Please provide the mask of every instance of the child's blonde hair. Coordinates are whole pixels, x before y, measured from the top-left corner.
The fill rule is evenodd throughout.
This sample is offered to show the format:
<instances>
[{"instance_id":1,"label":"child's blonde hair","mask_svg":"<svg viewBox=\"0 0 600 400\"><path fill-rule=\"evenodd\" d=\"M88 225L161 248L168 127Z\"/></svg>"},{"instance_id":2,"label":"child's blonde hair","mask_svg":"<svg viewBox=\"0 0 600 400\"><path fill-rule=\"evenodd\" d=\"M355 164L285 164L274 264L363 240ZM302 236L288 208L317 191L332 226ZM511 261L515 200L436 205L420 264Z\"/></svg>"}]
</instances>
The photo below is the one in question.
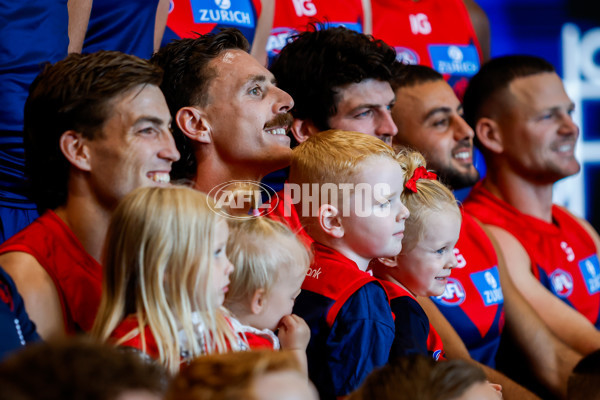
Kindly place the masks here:
<instances>
[{"instance_id":1,"label":"child's blonde hair","mask_svg":"<svg viewBox=\"0 0 600 400\"><path fill-rule=\"evenodd\" d=\"M293 149L291 162L289 181L293 183L316 183L320 184L331 183L335 184L349 182L360 170L360 163L372 157L380 157L395 160L395 153L393 149L378 138L363 133L339 130L327 130L311 137Z\"/></svg>"},{"instance_id":2,"label":"child's blonde hair","mask_svg":"<svg viewBox=\"0 0 600 400\"><path fill-rule=\"evenodd\" d=\"M401 196L402 201L411 213L405 224L405 233L403 241L403 253L410 250L415 246L417 242L423 238L424 228L423 218L431 212L435 211L450 210L455 211L460 217L460 210L453 194L447 187L436 179L425 178L415 179L415 172L419 167L426 168L425 158L418 152L405 148L401 148L397 154L397 158L404 172L404 189ZM416 192L407 188L407 183L411 180Z\"/></svg>"},{"instance_id":3,"label":"child's blonde hair","mask_svg":"<svg viewBox=\"0 0 600 400\"><path fill-rule=\"evenodd\" d=\"M234 271L230 276L229 290L225 299L225 306L231 310L237 305L247 303L258 289L263 289L267 295L272 287L279 280L280 271L285 270L299 274L306 274L312 258L311 253L307 245L284 224L265 217L229 221L230 233L227 246L227 254L234 267Z\"/></svg>"},{"instance_id":4,"label":"child's blonde hair","mask_svg":"<svg viewBox=\"0 0 600 400\"><path fill-rule=\"evenodd\" d=\"M122 340L127 340L139 333L145 346L144 328L148 326L154 336L159 352L159 361L173 373L179 371L181 343L180 332L187 343L190 359L208 353L228 351L228 345L235 349L237 339L226 317L226 311L218 304L214 304L210 288L216 226L220 217L210 209L209 204L212 200L202 193L189 188L175 186L164 188L143 188L137 189L125 197L114 212L108 231L104 255L104 273L102 301L91 334L106 341L119 323L128 315L135 314L139 326ZM204 337L199 337L202 333L195 331L191 315L197 311L205 327ZM206 343L206 348L201 348L201 342Z\"/></svg>"}]
</instances>

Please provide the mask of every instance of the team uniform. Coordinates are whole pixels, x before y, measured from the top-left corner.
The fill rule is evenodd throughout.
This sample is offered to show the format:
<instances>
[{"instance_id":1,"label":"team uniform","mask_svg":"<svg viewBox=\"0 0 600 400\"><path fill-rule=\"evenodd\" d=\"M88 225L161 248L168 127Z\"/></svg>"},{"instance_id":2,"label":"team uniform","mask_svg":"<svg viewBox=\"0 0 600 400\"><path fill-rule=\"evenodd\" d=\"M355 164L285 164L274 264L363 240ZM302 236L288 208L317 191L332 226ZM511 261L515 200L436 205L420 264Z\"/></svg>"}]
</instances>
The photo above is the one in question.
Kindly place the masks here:
<instances>
[{"instance_id":1,"label":"team uniform","mask_svg":"<svg viewBox=\"0 0 600 400\"><path fill-rule=\"evenodd\" d=\"M493 195L480 182L473 189L465 204L466 210L484 223L500 227L514 236L521 244L531 260L531 272L548 290L585 316L591 323L600 329L600 267L595 244L591 236L572 215L557 205L552 206L552 224L522 213L514 207Z\"/></svg>"},{"instance_id":2,"label":"team uniform","mask_svg":"<svg viewBox=\"0 0 600 400\"><path fill-rule=\"evenodd\" d=\"M316 386L322 400L331 399L346 395L358 387L364 379L374 368L384 365L388 360L390 351L394 338L394 323L387 295L379 282L369 274L360 270L355 263L335 250L315 242L313 246L314 250L314 261L309 269L294 307L294 312L306 321L311 331L311 337L307 349L309 376Z\"/></svg>"},{"instance_id":3,"label":"team uniform","mask_svg":"<svg viewBox=\"0 0 600 400\"><path fill-rule=\"evenodd\" d=\"M101 1L93 1L82 53L90 53L102 50L113 50L147 59L152 56L154 48L154 41L155 21L159 0L103 0Z\"/></svg>"},{"instance_id":4,"label":"team uniform","mask_svg":"<svg viewBox=\"0 0 600 400\"><path fill-rule=\"evenodd\" d=\"M24 303L22 298L18 292L14 283L9 275L0 267L0 360L10 353L32 342L40 341L40 338L36 331L35 325L29 318L25 309Z\"/></svg>"},{"instance_id":5,"label":"team uniform","mask_svg":"<svg viewBox=\"0 0 600 400\"><path fill-rule=\"evenodd\" d=\"M482 52L467 10L462 0L373 0L372 4L373 22L373 36L384 41L396 49L398 60L404 63L426 65L441 73L453 88L457 95L461 100L469 80L479 69L482 62Z\"/></svg>"},{"instance_id":6,"label":"team uniform","mask_svg":"<svg viewBox=\"0 0 600 400\"><path fill-rule=\"evenodd\" d=\"M236 28L241 31L251 45L255 35L256 25L261 12L261 4L260 0L217 1L213 0L171 0L166 28L162 41L163 47L173 40L184 38L195 38L199 34L218 33L220 28Z\"/></svg>"},{"instance_id":7,"label":"team uniform","mask_svg":"<svg viewBox=\"0 0 600 400\"><path fill-rule=\"evenodd\" d=\"M329 27L342 26L363 33L364 14L361 0L332 1L328 0L308 0L304 1L290 0L275 0L275 12L273 24L267 44L267 52L270 66L290 37L305 30L308 23L317 21L326 23Z\"/></svg>"},{"instance_id":8,"label":"team uniform","mask_svg":"<svg viewBox=\"0 0 600 400\"><path fill-rule=\"evenodd\" d=\"M495 360L504 324L504 299L500 281L495 249L483 230L469 214L462 212L462 222L459 239L454 251L458 262L458 268L453 269L443 295L431 298L439 309L454 328L465 344L472 358L491 367L495 367Z\"/></svg>"},{"instance_id":9,"label":"team uniform","mask_svg":"<svg viewBox=\"0 0 600 400\"><path fill-rule=\"evenodd\" d=\"M235 318L230 318L231 324L236 333L242 337L247 346L242 346L244 350L252 350L263 349L280 350L280 343L278 337L271 330L267 329L260 330L251 326L245 325Z\"/></svg>"},{"instance_id":10,"label":"team uniform","mask_svg":"<svg viewBox=\"0 0 600 400\"><path fill-rule=\"evenodd\" d=\"M419 354L428 355L437 361L441 359L445 359L445 355L441 338L430 323L428 318L425 313L412 294L400 286L391 282L380 280L389 296L391 309L394 315L395 325L395 339L390 352L390 360L396 357L406 356L412 354Z\"/></svg>"},{"instance_id":11,"label":"team uniform","mask_svg":"<svg viewBox=\"0 0 600 400\"><path fill-rule=\"evenodd\" d=\"M25 103L30 85L38 74L43 70L45 62L54 63L66 57L69 42L68 33L68 19L67 0L41 0L33 2L29 1L0 0L0 73L0 126L0 244L34 220L38 215L35 204L28 198L28 191L24 174L23 115Z\"/></svg>"},{"instance_id":12,"label":"team uniform","mask_svg":"<svg viewBox=\"0 0 600 400\"><path fill-rule=\"evenodd\" d=\"M131 314L119 323L109 337L109 341L117 345L134 349L148 356L152 359L159 360L159 350L153 333L150 327L147 325L143 327L144 331L142 336L137 319L137 315ZM236 320L232 318L226 318L230 325L239 335L239 340L232 345L228 343L229 350L235 351L265 348L269 348L267 336L264 332L255 332L242 325ZM199 317L198 313L194 312L191 316L192 323L194 324L194 331L197 335L198 344L202 355L210 354L208 346L204 339L205 335L207 334L205 325ZM191 361L189 344L185 335L180 330L179 334L181 363L185 364ZM248 336L254 345L252 347L246 339L245 332L248 332ZM274 348L275 344L272 344L270 348ZM277 350L280 343L277 341Z\"/></svg>"},{"instance_id":13,"label":"team uniform","mask_svg":"<svg viewBox=\"0 0 600 400\"><path fill-rule=\"evenodd\" d=\"M49 210L31 224L0 246L0 254L11 252L22 252L32 255L45 270L51 278L56 288L61 304L65 329L68 334L73 334L79 331L87 331L91 330L101 299L102 271L102 266L86 252L79 240L65 223L53 212Z\"/></svg>"}]
</instances>

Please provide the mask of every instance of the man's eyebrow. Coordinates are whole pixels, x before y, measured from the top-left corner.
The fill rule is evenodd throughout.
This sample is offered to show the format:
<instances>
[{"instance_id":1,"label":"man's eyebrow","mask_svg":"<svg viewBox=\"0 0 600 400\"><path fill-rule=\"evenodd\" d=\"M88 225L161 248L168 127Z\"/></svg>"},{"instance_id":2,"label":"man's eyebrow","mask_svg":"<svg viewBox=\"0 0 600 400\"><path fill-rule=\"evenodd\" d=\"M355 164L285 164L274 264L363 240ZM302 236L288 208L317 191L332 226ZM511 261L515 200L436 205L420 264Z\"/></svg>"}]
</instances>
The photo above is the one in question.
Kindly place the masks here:
<instances>
[{"instance_id":1,"label":"man's eyebrow","mask_svg":"<svg viewBox=\"0 0 600 400\"><path fill-rule=\"evenodd\" d=\"M268 80L275 85L276 83L275 77L271 77L271 79L268 79L268 76L261 74L257 74L255 75L250 75L247 81L249 84L253 83L262 82L260 83L265 82Z\"/></svg>"},{"instance_id":2,"label":"man's eyebrow","mask_svg":"<svg viewBox=\"0 0 600 400\"><path fill-rule=\"evenodd\" d=\"M149 122L155 125L159 126L165 124L165 120L161 118L153 116L141 116L135 121L134 125L137 125L142 123ZM167 125L170 125L172 120L170 117L168 121L167 120Z\"/></svg>"},{"instance_id":3,"label":"man's eyebrow","mask_svg":"<svg viewBox=\"0 0 600 400\"><path fill-rule=\"evenodd\" d=\"M434 115L441 112L446 113L451 113L452 111L453 110L449 107L444 107L446 106L442 107L437 107L431 110L425 115L424 120L426 120L433 116Z\"/></svg>"},{"instance_id":4,"label":"man's eyebrow","mask_svg":"<svg viewBox=\"0 0 600 400\"><path fill-rule=\"evenodd\" d=\"M354 112L360 109L367 108L371 109L376 108L388 107L388 105L394 103L392 102L388 104L368 103L364 103L360 104L353 108L351 112Z\"/></svg>"}]
</instances>

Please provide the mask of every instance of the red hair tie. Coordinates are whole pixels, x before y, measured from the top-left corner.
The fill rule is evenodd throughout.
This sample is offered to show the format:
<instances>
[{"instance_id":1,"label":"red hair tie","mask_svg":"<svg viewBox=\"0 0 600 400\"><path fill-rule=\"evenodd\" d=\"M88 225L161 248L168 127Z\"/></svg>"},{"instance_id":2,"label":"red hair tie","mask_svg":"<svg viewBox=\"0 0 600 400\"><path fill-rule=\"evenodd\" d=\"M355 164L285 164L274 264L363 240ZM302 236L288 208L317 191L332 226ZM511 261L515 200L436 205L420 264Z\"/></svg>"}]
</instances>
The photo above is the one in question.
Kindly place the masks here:
<instances>
[{"instance_id":1,"label":"red hair tie","mask_svg":"<svg viewBox=\"0 0 600 400\"><path fill-rule=\"evenodd\" d=\"M437 180L437 174L427 171L425 167L421 166L416 168L414 172L412 177L406 183L405 187L415 193L417 193L417 188L416 184L419 179L426 179Z\"/></svg>"}]
</instances>

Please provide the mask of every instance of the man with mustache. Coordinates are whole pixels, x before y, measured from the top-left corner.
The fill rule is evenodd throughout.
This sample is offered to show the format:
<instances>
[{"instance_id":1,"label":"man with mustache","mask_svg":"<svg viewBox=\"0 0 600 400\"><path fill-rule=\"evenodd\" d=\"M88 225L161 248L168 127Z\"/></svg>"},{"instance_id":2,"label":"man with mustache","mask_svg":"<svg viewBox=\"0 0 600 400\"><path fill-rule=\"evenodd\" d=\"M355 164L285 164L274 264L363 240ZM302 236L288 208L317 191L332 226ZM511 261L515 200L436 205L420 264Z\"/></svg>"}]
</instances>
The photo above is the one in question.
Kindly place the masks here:
<instances>
[{"instance_id":1,"label":"man with mustache","mask_svg":"<svg viewBox=\"0 0 600 400\"><path fill-rule=\"evenodd\" d=\"M574 106L553 66L541 58L530 56L507 56L491 60L473 77L464 97L465 120L474 128L478 147L482 150L488 169L487 176L474 187L465 204L465 209L488 226L491 233L498 242L515 285L552 331L564 342L583 355L600 348L600 268L598 260L600 238L589 223L572 215L564 208L552 203L552 191L554 182L579 172L580 166L574 155L579 129L572 118Z\"/></svg>"},{"instance_id":2,"label":"man with mustache","mask_svg":"<svg viewBox=\"0 0 600 400\"><path fill-rule=\"evenodd\" d=\"M100 302L102 278L101 255L111 215L120 199L134 189L144 186L168 185L171 164L180 158L169 130L171 119L167 105L159 87L162 77L161 69L140 58L121 53L105 51L86 55L72 54L45 69L32 84L24 112L26 169L41 217L0 246L0 263L13 279L25 302L25 306L43 339L90 330Z\"/></svg>"},{"instance_id":3,"label":"man with mustache","mask_svg":"<svg viewBox=\"0 0 600 400\"><path fill-rule=\"evenodd\" d=\"M208 193L220 184L234 180L260 181L267 173L288 166L291 157L290 140L286 133L291 123L291 116L287 113L293 105L293 100L288 94L277 87L273 75L248 54L248 42L238 29L225 29L218 33L203 35L195 39L183 39L172 42L154 55L151 61L165 69L165 76L161 86L174 120L173 133L178 148L182 155L181 161L173 165L172 179L189 179L195 188Z\"/></svg>"}]
</instances>

